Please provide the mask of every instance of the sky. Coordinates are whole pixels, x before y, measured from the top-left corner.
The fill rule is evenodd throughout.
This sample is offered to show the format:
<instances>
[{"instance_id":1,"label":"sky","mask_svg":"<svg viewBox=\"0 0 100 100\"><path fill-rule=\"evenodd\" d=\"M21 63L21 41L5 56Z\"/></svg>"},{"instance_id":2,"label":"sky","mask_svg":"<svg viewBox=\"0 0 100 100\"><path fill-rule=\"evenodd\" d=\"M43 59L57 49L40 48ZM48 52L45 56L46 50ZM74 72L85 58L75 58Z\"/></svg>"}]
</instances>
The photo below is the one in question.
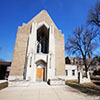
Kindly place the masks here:
<instances>
[{"instance_id":1,"label":"sky","mask_svg":"<svg viewBox=\"0 0 100 100\"><path fill-rule=\"evenodd\" d=\"M18 26L22 26L22 23L27 23L42 10L44 9L47 10L47 11L54 22L57 26L59 30L60 29L64 35L64 39L66 43L66 41L68 34L71 34L75 28L75 27L83 25L87 24L86 23L87 18L89 9L94 6L97 0L0 0L0 59L4 59L6 61L12 61L12 59L14 48L16 38L17 30Z\"/></svg>"}]
</instances>

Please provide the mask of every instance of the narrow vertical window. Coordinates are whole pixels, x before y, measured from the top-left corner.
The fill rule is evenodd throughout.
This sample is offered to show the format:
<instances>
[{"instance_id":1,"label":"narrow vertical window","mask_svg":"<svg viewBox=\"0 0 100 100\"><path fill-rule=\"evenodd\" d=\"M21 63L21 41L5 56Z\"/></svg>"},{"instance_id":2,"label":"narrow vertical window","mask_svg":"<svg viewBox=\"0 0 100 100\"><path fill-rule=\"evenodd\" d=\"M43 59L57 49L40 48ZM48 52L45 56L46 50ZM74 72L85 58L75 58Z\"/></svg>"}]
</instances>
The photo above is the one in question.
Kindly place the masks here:
<instances>
[{"instance_id":1,"label":"narrow vertical window","mask_svg":"<svg viewBox=\"0 0 100 100\"><path fill-rule=\"evenodd\" d=\"M30 57L30 66L31 68L32 61L32 57Z\"/></svg>"},{"instance_id":2,"label":"narrow vertical window","mask_svg":"<svg viewBox=\"0 0 100 100\"><path fill-rule=\"evenodd\" d=\"M68 76L68 70L66 70L66 76Z\"/></svg>"},{"instance_id":3,"label":"narrow vertical window","mask_svg":"<svg viewBox=\"0 0 100 100\"><path fill-rule=\"evenodd\" d=\"M55 76L56 74L56 68L55 70Z\"/></svg>"},{"instance_id":4,"label":"narrow vertical window","mask_svg":"<svg viewBox=\"0 0 100 100\"><path fill-rule=\"evenodd\" d=\"M72 70L72 76L75 76L75 70Z\"/></svg>"},{"instance_id":5,"label":"narrow vertical window","mask_svg":"<svg viewBox=\"0 0 100 100\"><path fill-rule=\"evenodd\" d=\"M51 62L52 54L50 54L50 67L49 67L51 70Z\"/></svg>"}]
</instances>

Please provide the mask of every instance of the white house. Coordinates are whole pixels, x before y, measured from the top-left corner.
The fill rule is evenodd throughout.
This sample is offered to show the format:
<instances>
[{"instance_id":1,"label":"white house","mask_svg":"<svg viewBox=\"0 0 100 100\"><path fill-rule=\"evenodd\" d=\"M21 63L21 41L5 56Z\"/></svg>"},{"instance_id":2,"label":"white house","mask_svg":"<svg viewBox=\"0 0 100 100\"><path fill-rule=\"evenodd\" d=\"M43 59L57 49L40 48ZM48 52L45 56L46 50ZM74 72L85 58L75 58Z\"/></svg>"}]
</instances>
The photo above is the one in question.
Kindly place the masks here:
<instances>
[{"instance_id":1,"label":"white house","mask_svg":"<svg viewBox=\"0 0 100 100\"><path fill-rule=\"evenodd\" d=\"M78 79L78 77L77 66L76 65L66 64L65 66L66 76L66 80L74 80Z\"/></svg>"}]
</instances>

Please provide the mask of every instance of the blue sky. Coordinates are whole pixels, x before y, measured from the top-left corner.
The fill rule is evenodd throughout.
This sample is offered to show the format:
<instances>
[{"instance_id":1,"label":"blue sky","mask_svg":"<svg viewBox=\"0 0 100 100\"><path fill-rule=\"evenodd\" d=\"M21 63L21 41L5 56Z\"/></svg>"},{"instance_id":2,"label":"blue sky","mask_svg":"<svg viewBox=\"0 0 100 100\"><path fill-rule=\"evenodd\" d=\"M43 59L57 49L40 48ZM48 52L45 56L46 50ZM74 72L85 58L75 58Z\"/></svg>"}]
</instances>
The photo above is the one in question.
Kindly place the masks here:
<instances>
[{"instance_id":1,"label":"blue sky","mask_svg":"<svg viewBox=\"0 0 100 100\"><path fill-rule=\"evenodd\" d=\"M0 0L0 58L4 59L6 61L11 61L12 59L14 48L14 46L16 38L17 30L18 26L21 26L23 22L26 23L29 21L42 10L44 9L47 10L47 11L57 26L59 30L60 28L65 36L65 41L66 43L67 35L72 33L75 27L82 25L82 24L85 25L88 14L88 10L95 4L97 0Z\"/></svg>"}]
</instances>

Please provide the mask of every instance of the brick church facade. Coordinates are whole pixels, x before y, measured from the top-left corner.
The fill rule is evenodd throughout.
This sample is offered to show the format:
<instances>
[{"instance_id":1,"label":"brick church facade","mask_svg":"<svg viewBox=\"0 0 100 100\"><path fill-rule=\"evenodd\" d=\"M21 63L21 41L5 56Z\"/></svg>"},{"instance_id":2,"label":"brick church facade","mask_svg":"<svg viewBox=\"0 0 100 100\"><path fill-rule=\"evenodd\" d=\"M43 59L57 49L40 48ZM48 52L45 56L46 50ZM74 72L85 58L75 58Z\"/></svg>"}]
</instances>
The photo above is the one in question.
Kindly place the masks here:
<instances>
[{"instance_id":1,"label":"brick church facade","mask_svg":"<svg viewBox=\"0 0 100 100\"><path fill-rule=\"evenodd\" d=\"M21 28L19 25L16 39L15 46L13 56L11 67L11 69L9 77L9 81L14 80L28 80L33 82L40 81L47 81L50 79L57 78L55 77L61 76L65 76L65 55L64 38L64 34L61 33L61 32L56 26L50 17L48 13L44 10L43 10L30 21L26 24L23 24Z\"/></svg>"}]
</instances>

